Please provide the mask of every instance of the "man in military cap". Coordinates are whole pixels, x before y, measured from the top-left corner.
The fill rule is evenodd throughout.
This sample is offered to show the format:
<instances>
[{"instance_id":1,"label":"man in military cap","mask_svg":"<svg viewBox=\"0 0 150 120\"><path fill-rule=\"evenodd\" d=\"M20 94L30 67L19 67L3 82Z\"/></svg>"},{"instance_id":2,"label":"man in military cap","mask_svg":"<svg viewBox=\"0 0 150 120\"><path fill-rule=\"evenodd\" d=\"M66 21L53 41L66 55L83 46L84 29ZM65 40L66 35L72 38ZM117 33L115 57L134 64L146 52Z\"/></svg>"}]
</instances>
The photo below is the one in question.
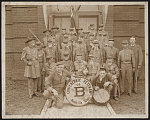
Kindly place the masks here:
<instances>
[{"instance_id":1,"label":"man in military cap","mask_svg":"<svg viewBox=\"0 0 150 120\"><path fill-rule=\"evenodd\" d=\"M59 30L59 26L58 28L55 24L51 29L52 31L52 35L54 39L55 43L54 41L56 48L56 53L58 57L59 55L59 49L62 42L62 40L61 36L62 38L61 33ZM56 58L58 58L57 61L59 61L59 57Z\"/></svg>"},{"instance_id":2,"label":"man in military cap","mask_svg":"<svg viewBox=\"0 0 150 120\"><path fill-rule=\"evenodd\" d=\"M95 40L95 35L93 33L89 33L89 38L87 44L87 50L88 54L89 54L91 50L93 45L93 41Z\"/></svg>"},{"instance_id":3,"label":"man in military cap","mask_svg":"<svg viewBox=\"0 0 150 120\"><path fill-rule=\"evenodd\" d=\"M104 31L104 25L102 24L100 24L98 28L98 33L102 31L103 29Z\"/></svg>"},{"instance_id":4,"label":"man in military cap","mask_svg":"<svg viewBox=\"0 0 150 120\"><path fill-rule=\"evenodd\" d=\"M103 55L103 50L100 48L98 40L94 40L92 44L91 43L92 46L89 54L93 54L94 58L94 61L100 64L101 67L103 63L103 58L104 60Z\"/></svg>"},{"instance_id":5,"label":"man in military cap","mask_svg":"<svg viewBox=\"0 0 150 120\"><path fill-rule=\"evenodd\" d=\"M117 64L118 57L119 51L115 46L114 48L114 39L109 39L108 44L108 45L109 46L105 47L104 52L104 62L106 62L107 58L111 58L115 60L113 61Z\"/></svg>"},{"instance_id":6,"label":"man in military cap","mask_svg":"<svg viewBox=\"0 0 150 120\"><path fill-rule=\"evenodd\" d=\"M62 35L64 35L68 32L66 32L66 28L62 28Z\"/></svg>"},{"instance_id":7,"label":"man in military cap","mask_svg":"<svg viewBox=\"0 0 150 120\"><path fill-rule=\"evenodd\" d=\"M82 55L84 61L87 61L87 57L88 53L87 55L87 50L85 42L83 40L83 36L82 38L80 34L80 38L79 36L78 41L75 45L74 43L73 50L73 61L75 61L77 55Z\"/></svg>"},{"instance_id":8,"label":"man in military cap","mask_svg":"<svg viewBox=\"0 0 150 120\"><path fill-rule=\"evenodd\" d=\"M45 55L46 58L50 56L52 56L54 59L56 63L58 59L57 57L58 57L57 53L57 49L58 48L54 47L53 40L51 39L49 40L48 41L48 46L44 49ZM46 60L46 62L47 62L47 61Z\"/></svg>"},{"instance_id":9,"label":"man in military cap","mask_svg":"<svg viewBox=\"0 0 150 120\"><path fill-rule=\"evenodd\" d=\"M133 72L133 92L136 93L137 93L137 80L139 76L138 75L138 71L141 69L142 63L143 58L142 49L140 45L136 44L136 40L135 37L132 36L130 39L130 47L129 47L132 51L133 49L133 51L135 58L135 72Z\"/></svg>"},{"instance_id":10,"label":"man in military cap","mask_svg":"<svg viewBox=\"0 0 150 120\"><path fill-rule=\"evenodd\" d=\"M38 51L35 45L35 38L30 38L25 42L29 45L28 46L24 48L21 56L21 61L22 59L25 63L26 64L25 69L24 77L28 78L28 82L29 98L31 99L33 96L34 93L37 97L38 96L37 89L38 78L39 78L41 74L40 73L40 65L38 59Z\"/></svg>"},{"instance_id":11,"label":"man in military cap","mask_svg":"<svg viewBox=\"0 0 150 120\"><path fill-rule=\"evenodd\" d=\"M91 82L92 83L95 77L95 75L96 77L98 73L100 68L100 64L99 63L94 61L94 55L93 54L89 54L89 57L87 65L88 73L87 80L88 78Z\"/></svg>"},{"instance_id":12,"label":"man in military cap","mask_svg":"<svg viewBox=\"0 0 150 120\"><path fill-rule=\"evenodd\" d=\"M107 73L104 67L101 67L98 73L98 74L95 78L93 82L93 86L95 91L96 91L103 88L108 90L109 94L110 94L113 88L114 81L112 79Z\"/></svg>"},{"instance_id":13,"label":"man in military cap","mask_svg":"<svg viewBox=\"0 0 150 120\"><path fill-rule=\"evenodd\" d=\"M79 54L76 56L76 60L74 62L74 67L75 71L74 69L75 73L76 76L81 76L86 77L86 76L88 73L87 66L87 62L83 60L83 58L81 54Z\"/></svg>"},{"instance_id":14,"label":"man in military cap","mask_svg":"<svg viewBox=\"0 0 150 120\"><path fill-rule=\"evenodd\" d=\"M100 31L98 31L97 38L99 41L100 46L104 47L105 48L108 44L108 33L104 30Z\"/></svg>"},{"instance_id":15,"label":"man in military cap","mask_svg":"<svg viewBox=\"0 0 150 120\"><path fill-rule=\"evenodd\" d=\"M44 68L46 75L45 73L45 77L48 77L51 73L52 75L53 70L54 71L56 63L55 62L55 58L52 56L47 56L46 61L48 61L44 64Z\"/></svg>"},{"instance_id":16,"label":"man in military cap","mask_svg":"<svg viewBox=\"0 0 150 120\"><path fill-rule=\"evenodd\" d=\"M73 61L70 60L70 52L68 51L64 51L63 54L63 59L62 60L64 61L60 61L61 63L65 65L65 69L70 72L73 72L74 70L74 65Z\"/></svg>"},{"instance_id":17,"label":"man in military cap","mask_svg":"<svg viewBox=\"0 0 150 120\"><path fill-rule=\"evenodd\" d=\"M135 70L135 58L134 54L132 50L128 48L128 42L127 40L123 40L122 43L123 51L122 49L119 53L118 60L118 67L119 67L121 71L121 75L122 79L120 81L120 88L121 94L125 92L125 82L127 85L127 91L129 96L131 96L132 84L133 79L132 72L136 71Z\"/></svg>"},{"instance_id":18,"label":"man in military cap","mask_svg":"<svg viewBox=\"0 0 150 120\"><path fill-rule=\"evenodd\" d=\"M44 39L43 37L43 42L45 48L47 46L47 42L50 38L51 39L50 31L51 33L51 31L47 29L44 31L43 32L45 35Z\"/></svg>"},{"instance_id":19,"label":"man in military cap","mask_svg":"<svg viewBox=\"0 0 150 120\"><path fill-rule=\"evenodd\" d=\"M38 41L36 42L36 46L38 50L38 59L40 66L41 75L38 79L38 91L42 92L44 89L44 83L43 85L44 81L44 65L46 61L44 50L42 48L42 43Z\"/></svg>"},{"instance_id":20,"label":"man in military cap","mask_svg":"<svg viewBox=\"0 0 150 120\"><path fill-rule=\"evenodd\" d=\"M69 38L67 34L65 34L63 38L63 40L61 44L61 48L59 49L60 57L60 61L63 60L63 53L67 51L68 53L69 51L69 59L72 59L72 46L70 42L69 43Z\"/></svg>"},{"instance_id":21,"label":"man in military cap","mask_svg":"<svg viewBox=\"0 0 150 120\"><path fill-rule=\"evenodd\" d=\"M60 62L59 61L56 65L56 68L51 75L47 77L45 81L45 85L46 89L43 94L46 99L48 100L48 104L45 106L50 107L53 105L57 107L56 108L60 109L63 108L64 100L64 91L66 83L66 77L71 77L70 71L69 73L68 71L64 69L64 65Z\"/></svg>"},{"instance_id":22,"label":"man in military cap","mask_svg":"<svg viewBox=\"0 0 150 120\"><path fill-rule=\"evenodd\" d=\"M76 30L78 35L77 38L81 33L82 35L83 28L77 28Z\"/></svg>"},{"instance_id":23,"label":"man in military cap","mask_svg":"<svg viewBox=\"0 0 150 120\"><path fill-rule=\"evenodd\" d=\"M70 28L69 31L69 41L73 44L77 42L77 36L76 35L75 28Z\"/></svg>"},{"instance_id":24,"label":"man in military cap","mask_svg":"<svg viewBox=\"0 0 150 120\"><path fill-rule=\"evenodd\" d=\"M120 90L118 84L119 73L120 73L119 69L116 63L114 63L114 59L112 58L108 58L106 62L106 64L104 64L104 67L107 73L112 79L114 82L114 87L113 96L116 101L118 101L118 97L119 95L117 95L117 91L119 91L118 94L120 93Z\"/></svg>"}]
</instances>

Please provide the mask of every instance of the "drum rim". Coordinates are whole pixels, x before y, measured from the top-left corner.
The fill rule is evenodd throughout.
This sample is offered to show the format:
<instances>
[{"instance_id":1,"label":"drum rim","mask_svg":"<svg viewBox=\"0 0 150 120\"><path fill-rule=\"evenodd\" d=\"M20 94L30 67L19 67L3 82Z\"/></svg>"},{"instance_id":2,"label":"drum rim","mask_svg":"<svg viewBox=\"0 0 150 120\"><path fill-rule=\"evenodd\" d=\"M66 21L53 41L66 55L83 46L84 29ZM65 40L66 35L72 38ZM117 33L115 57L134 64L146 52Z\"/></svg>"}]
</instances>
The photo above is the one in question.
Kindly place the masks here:
<instances>
[{"instance_id":1,"label":"drum rim","mask_svg":"<svg viewBox=\"0 0 150 120\"><path fill-rule=\"evenodd\" d=\"M102 103L96 101L94 95L95 89L93 92L93 99L96 104L102 105L108 103L110 99L110 93L109 96L109 98L106 102ZM109 93L108 90L103 88L101 88L98 90L102 89L108 92Z\"/></svg>"},{"instance_id":2,"label":"drum rim","mask_svg":"<svg viewBox=\"0 0 150 120\"><path fill-rule=\"evenodd\" d=\"M65 90L65 94L66 98L69 103L70 104L77 107L83 106L87 105L92 98L93 98L94 90L92 83L87 79L86 78L82 78L84 79L90 82L90 83L92 87L92 92L90 96L90 99L84 104L82 104L76 105L69 101L66 95L67 87L68 85L72 80L69 81L66 86ZM77 78L79 78L78 76Z\"/></svg>"}]
</instances>

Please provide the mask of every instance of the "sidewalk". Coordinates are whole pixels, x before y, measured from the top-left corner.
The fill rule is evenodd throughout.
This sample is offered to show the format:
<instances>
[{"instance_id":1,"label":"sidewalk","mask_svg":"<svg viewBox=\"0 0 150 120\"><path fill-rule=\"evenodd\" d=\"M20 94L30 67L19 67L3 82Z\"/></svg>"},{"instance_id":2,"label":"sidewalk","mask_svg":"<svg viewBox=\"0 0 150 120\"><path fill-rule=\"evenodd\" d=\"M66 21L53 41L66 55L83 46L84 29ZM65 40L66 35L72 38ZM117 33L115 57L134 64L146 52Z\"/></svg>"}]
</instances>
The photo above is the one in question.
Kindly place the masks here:
<instances>
[{"instance_id":1,"label":"sidewalk","mask_svg":"<svg viewBox=\"0 0 150 120\"><path fill-rule=\"evenodd\" d=\"M109 103L105 106L98 106L94 104L88 104L84 106L79 107L73 106L66 101L68 100L65 100L65 103L63 108L62 109L58 109L54 107L50 108L46 110L45 106L44 106L42 111L41 114L44 118L96 118L109 117L113 115L114 117L115 113L114 110L112 108Z\"/></svg>"}]
</instances>

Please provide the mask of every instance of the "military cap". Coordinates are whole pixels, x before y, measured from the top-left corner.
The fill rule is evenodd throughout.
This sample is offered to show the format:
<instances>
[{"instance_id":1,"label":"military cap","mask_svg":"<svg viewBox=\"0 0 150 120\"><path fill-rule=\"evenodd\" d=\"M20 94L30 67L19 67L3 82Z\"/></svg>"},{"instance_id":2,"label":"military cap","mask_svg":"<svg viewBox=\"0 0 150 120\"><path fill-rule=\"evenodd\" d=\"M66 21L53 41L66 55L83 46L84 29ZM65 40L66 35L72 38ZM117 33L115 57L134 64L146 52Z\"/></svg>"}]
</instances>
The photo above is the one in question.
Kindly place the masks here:
<instances>
[{"instance_id":1,"label":"military cap","mask_svg":"<svg viewBox=\"0 0 150 120\"><path fill-rule=\"evenodd\" d=\"M89 57L94 57L94 55L93 54L89 54Z\"/></svg>"},{"instance_id":2,"label":"military cap","mask_svg":"<svg viewBox=\"0 0 150 120\"><path fill-rule=\"evenodd\" d=\"M96 36L92 33L89 33L89 36Z\"/></svg>"},{"instance_id":3,"label":"military cap","mask_svg":"<svg viewBox=\"0 0 150 120\"><path fill-rule=\"evenodd\" d=\"M82 28L76 28L77 31L82 30L84 29Z\"/></svg>"},{"instance_id":4,"label":"military cap","mask_svg":"<svg viewBox=\"0 0 150 120\"><path fill-rule=\"evenodd\" d=\"M90 30L94 30L94 27L91 27Z\"/></svg>"},{"instance_id":5,"label":"military cap","mask_svg":"<svg viewBox=\"0 0 150 120\"><path fill-rule=\"evenodd\" d=\"M56 66L63 65L65 65L61 62L58 62L57 61Z\"/></svg>"},{"instance_id":6,"label":"military cap","mask_svg":"<svg viewBox=\"0 0 150 120\"><path fill-rule=\"evenodd\" d=\"M98 40L94 40L93 43L94 44L99 44L99 41Z\"/></svg>"},{"instance_id":7,"label":"military cap","mask_svg":"<svg viewBox=\"0 0 150 120\"><path fill-rule=\"evenodd\" d=\"M55 24L51 29L59 29L59 26L58 28Z\"/></svg>"},{"instance_id":8,"label":"military cap","mask_svg":"<svg viewBox=\"0 0 150 120\"><path fill-rule=\"evenodd\" d=\"M84 31L83 34L89 34L91 32L87 31Z\"/></svg>"},{"instance_id":9,"label":"military cap","mask_svg":"<svg viewBox=\"0 0 150 120\"><path fill-rule=\"evenodd\" d=\"M82 54L77 54L77 56L82 56Z\"/></svg>"},{"instance_id":10,"label":"military cap","mask_svg":"<svg viewBox=\"0 0 150 120\"><path fill-rule=\"evenodd\" d=\"M45 59L55 58L53 56L49 55L45 57L47 58Z\"/></svg>"},{"instance_id":11,"label":"military cap","mask_svg":"<svg viewBox=\"0 0 150 120\"><path fill-rule=\"evenodd\" d=\"M50 38L46 40L49 42L52 42L52 38Z\"/></svg>"},{"instance_id":12,"label":"military cap","mask_svg":"<svg viewBox=\"0 0 150 120\"><path fill-rule=\"evenodd\" d=\"M127 40L123 40L122 43L123 44L128 44L128 41Z\"/></svg>"},{"instance_id":13,"label":"military cap","mask_svg":"<svg viewBox=\"0 0 150 120\"><path fill-rule=\"evenodd\" d=\"M28 40L24 43L27 43L31 41L35 41L36 40L35 37L32 37L28 38Z\"/></svg>"},{"instance_id":14,"label":"military cap","mask_svg":"<svg viewBox=\"0 0 150 120\"><path fill-rule=\"evenodd\" d=\"M66 33L64 36L64 38L68 38L69 37Z\"/></svg>"},{"instance_id":15,"label":"military cap","mask_svg":"<svg viewBox=\"0 0 150 120\"><path fill-rule=\"evenodd\" d=\"M52 31L47 29L43 31L43 33L50 32Z\"/></svg>"},{"instance_id":16,"label":"military cap","mask_svg":"<svg viewBox=\"0 0 150 120\"><path fill-rule=\"evenodd\" d=\"M62 28L62 30L66 30L66 28Z\"/></svg>"},{"instance_id":17,"label":"military cap","mask_svg":"<svg viewBox=\"0 0 150 120\"><path fill-rule=\"evenodd\" d=\"M100 69L100 71L106 71L105 67L103 66L101 66Z\"/></svg>"},{"instance_id":18,"label":"military cap","mask_svg":"<svg viewBox=\"0 0 150 120\"><path fill-rule=\"evenodd\" d=\"M68 56L69 55L69 51L65 51L63 54L64 56Z\"/></svg>"},{"instance_id":19,"label":"military cap","mask_svg":"<svg viewBox=\"0 0 150 120\"><path fill-rule=\"evenodd\" d=\"M40 45L41 43L42 42L38 41L37 40L36 45Z\"/></svg>"},{"instance_id":20,"label":"military cap","mask_svg":"<svg viewBox=\"0 0 150 120\"><path fill-rule=\"evenodd\" d=\"M84 34L81 33L79 36L82 38L84 37Z\"/></svg>"},{"instance_id":21,"label":"military cap","mask_svg":"<svg viewBox=\"0 0 150 120\"><path fill-rule=\"evenodd\" d=\"M114 41L114 39L110 39L107 41Z\"/></svg>"},{"instance_id":22,"label":"military cap","mask_svg":"<svg viewBox=\"0 0 150 120\"><path fill-rule=\"evenodd\" d=\"M102 25L101 23L99 26L100 29L100 27L104 27L103 23Z\"/></svg>"},{"instance_id":23,"label":"military cap","mask_svg":"<svg viewBox=\"0 0 150 120\"><path fill-rule=\"evenodd\" d=\"M94 26L94 24L90 24L90 26Z\"/></svg>"},{"instance_id":24,"label":"military cap","mask_svg":"<svg viewBox=\"0 0 150 120\"><path fill-rule=\"evenodd\" d=\"M69 28L70 32L71 31L75 30L75 28Z\"/></svg>"}]
</instances>

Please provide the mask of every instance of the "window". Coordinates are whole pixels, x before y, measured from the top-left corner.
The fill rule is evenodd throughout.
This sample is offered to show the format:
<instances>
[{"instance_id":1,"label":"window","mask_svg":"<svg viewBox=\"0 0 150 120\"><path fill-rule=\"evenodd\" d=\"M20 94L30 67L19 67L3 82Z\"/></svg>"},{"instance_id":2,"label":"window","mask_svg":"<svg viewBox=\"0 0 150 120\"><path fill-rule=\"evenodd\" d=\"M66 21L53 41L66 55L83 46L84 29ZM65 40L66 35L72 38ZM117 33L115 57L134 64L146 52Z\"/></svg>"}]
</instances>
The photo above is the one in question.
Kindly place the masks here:
<instances>
[{"instance_id":1,"label":"window","mask_svg":"<svg viewBox=\"0 0 150 120\"><path fill-rule=\"evenodd\" d=\"M71 24L70 21L70 17L68 16L55 16L54 19L54 25L57 25L57 27L61 28L59 29L66 28L66 31L70 31L69 30Z\"/></svg>"},{"instance_id":2,"label":"window","mask_svg":"<svg viewBox=\"0 0 150 120\"><path fill-rule=\"evenodd\" d=\"M79 27L83 28L83 31L87 31L88 30L88 26L91 24L94 24L95 29L97 30L98 22L98 16L94 16L90 15L92 16L79 16Z\"/></svg>"}]
</instances>

